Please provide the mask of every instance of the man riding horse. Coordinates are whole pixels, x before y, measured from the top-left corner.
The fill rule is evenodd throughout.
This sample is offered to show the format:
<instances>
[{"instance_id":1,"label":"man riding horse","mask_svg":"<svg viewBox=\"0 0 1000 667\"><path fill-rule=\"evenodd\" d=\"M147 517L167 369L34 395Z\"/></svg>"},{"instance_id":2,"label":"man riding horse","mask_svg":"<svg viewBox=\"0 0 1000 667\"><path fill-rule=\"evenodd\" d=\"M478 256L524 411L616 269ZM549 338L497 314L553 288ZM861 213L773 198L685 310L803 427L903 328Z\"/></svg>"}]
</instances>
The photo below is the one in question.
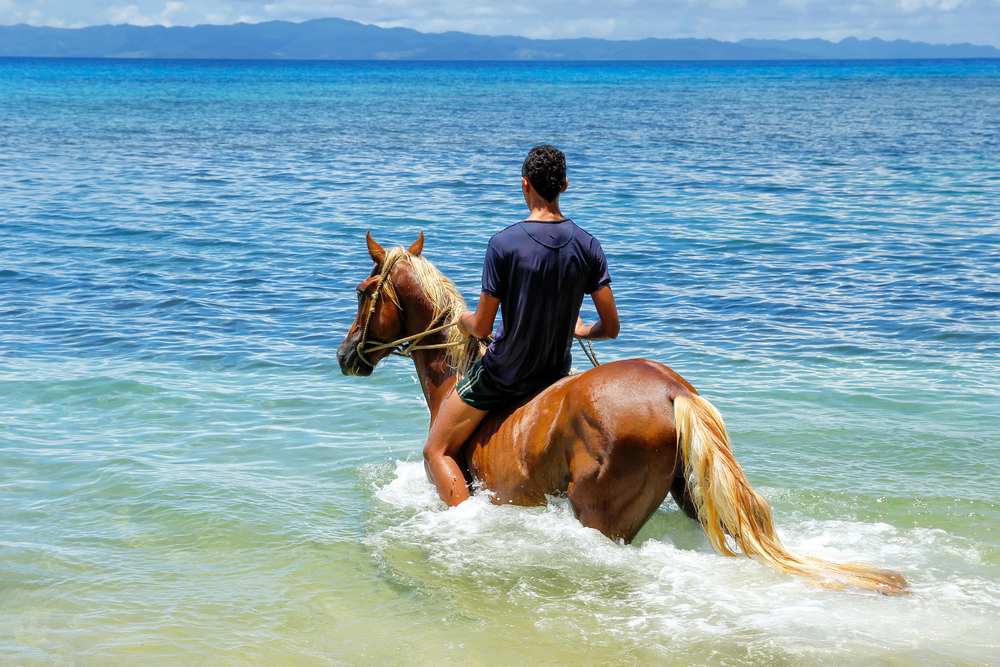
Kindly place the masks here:
<instances>
[{"instance_id":1,"label":"man riding horse","mask_svg":"<svg viewBox=\"0 0 1000 667\"><path fill-rule=\"evenodd\" d=\"M823 586L838 587L849 584L894 595L908 592L907 581L897 573L857 563L839 564L789 550L777 535L769 502L753 490L733 455L721 414L683 378L665 365L646 359L620 360L568 377L572 336L592 339L615 338L620 326L601 244L560 214L557 196L567 188L564 156L549 145L530 152L522 171L522 185L530 216L491 238L484 265L482 294L476 311L470 313L455 286L422 256L423 234L408 248L383 249L368 233L366 243L375 267L356 288L359 311L336 355L344 375L367 376L392 352L412 358L431 417L430 433L424 452L427 472L445 503L455 506L469 497L469 484L482 485L494 503L536 507L552 496L566 496L580 523L629 544L670 493L687 515L698 519L714 549L731 557L738 551ZM584 293L592 296L601 321L585 327L578 315ZM490 334L499 308L504 320L484 357L477 340Z\"/></svg>"},{"instance_id":2,"label":"man riding horse","mask_svg":"<svg viewBox=\"0 0 1000 667\"><path fill-rule=\"evenodd\" d=\"M522 167L522 189L530 216L494 235L488 244L482 277L482 290L476 311L463 313L456 324L466 337L485 338L492 332L498 309L502 310L502 324L485 354L450 394L432 424L423 452L427 474L444 502L453 507L470 497L459 459L460 449L490 411L545 388L570 373L572 339L601 340L618 337L619 320L604 252L598 240L561 214L558 196L568 188L565 155L551 145L541 145L531 149ZM587 327L578 316L585 293L591 295L600 321Z\"/></svg>"}]
</instances>

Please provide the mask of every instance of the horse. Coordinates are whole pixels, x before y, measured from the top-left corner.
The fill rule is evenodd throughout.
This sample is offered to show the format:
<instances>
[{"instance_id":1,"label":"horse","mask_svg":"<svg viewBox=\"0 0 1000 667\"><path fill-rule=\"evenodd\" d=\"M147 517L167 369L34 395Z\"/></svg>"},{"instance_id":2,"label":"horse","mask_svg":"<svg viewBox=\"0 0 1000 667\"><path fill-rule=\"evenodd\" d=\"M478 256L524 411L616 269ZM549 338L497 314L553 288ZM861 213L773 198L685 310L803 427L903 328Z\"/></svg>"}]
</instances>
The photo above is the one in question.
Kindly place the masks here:
<instances>
[{"instance_id":1,"label":"horse","mask_svg":"<svg viewBox=\"0 0 1000 667\"><path fill-rule=\"evenodd\" d=\"M469 487L489 490L492 503L534 506L545 504L548 496L567 497L577 520L615 541L630 543L669 493L687 515L700 522L714 550L726 556L746 555L830 589L850 585L891 595L908 593L908 581L896 572L855 563L839 564L792 552L778 538L769 502L753 490L732 454L721 413L686 380L665 365L644 358L612 362L564 378L537 393L490 413L464 445L460 463ZM370 376L379 362L394 353L412 358L432 422L458 379L485 350L484 341L464 340L453 323L468 307L453 284L422 256L424 233L408 248L383 249L368 232L365 240L375 268L357 287L358 313L336 355L343 375Z\"/></svg>"}]
</instances>

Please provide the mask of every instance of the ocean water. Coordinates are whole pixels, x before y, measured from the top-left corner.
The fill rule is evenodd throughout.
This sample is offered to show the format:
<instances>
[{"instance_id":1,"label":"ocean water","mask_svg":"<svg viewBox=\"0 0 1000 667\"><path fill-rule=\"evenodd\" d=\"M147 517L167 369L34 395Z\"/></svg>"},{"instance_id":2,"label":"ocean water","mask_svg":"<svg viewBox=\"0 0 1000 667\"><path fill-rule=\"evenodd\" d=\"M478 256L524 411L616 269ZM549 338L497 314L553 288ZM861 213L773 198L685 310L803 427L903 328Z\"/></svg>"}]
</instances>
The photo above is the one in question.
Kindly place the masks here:
<instances>
[{"instance_id":1,"label":"ocean water","mask_svg":"<svg viewBox=\"0 0 1000 667\"><path fill-rule=\"evenodd\" d=\"M0 659L3 665L997 665L1000 658L1000 61L689 64L466 64L193 62L7 59L0 61ZM863 561L899 571L913 583L909 597L823 590L748 559L715 555L700 530L667 500L630 547L616 544L577 523L564 499L540 508L494 507L482 496L448 511L423 476L420 454L428 419L411 363L393 357L368 378L342 377L334 355L357 309L353 287L371 270L363 239L367 229L384 245L410 244L423 229L426 255L474 302L487 238L523 215L518 169L527 149L541 142L561 146L571 163L563 210L603 241L624 326L620 339L595 346L602 361L644 356L671 365L721 410L749 481L773 504L780 533L791 548L830 559Z\"/></svg>"}]
</instances>

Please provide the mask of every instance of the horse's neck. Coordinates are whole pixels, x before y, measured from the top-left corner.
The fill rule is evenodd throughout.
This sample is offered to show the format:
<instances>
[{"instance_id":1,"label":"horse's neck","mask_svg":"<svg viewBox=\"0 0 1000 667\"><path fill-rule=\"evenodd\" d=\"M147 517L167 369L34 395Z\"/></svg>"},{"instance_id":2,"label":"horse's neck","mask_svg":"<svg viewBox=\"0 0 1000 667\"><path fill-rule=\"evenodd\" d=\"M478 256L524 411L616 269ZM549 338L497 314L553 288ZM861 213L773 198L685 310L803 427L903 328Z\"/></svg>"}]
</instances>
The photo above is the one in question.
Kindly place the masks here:
<instances>
[{"instance_id":1,"label":"horse's neck","mask_svg":"<svg viewBox=\"0 0 1000 667\"><path fill-rule=\"evenodd\" d=\"M433 420L455 382L455 371L448 365L445 348L413 351L412 357L424 396ZM398 294L402 303L405 316L404 336L416 335L450 320L450 313L434 322L434 309L408 268L401 267L400 275L395 280ZM433 345L447 342L447 330L431 334L419 341L417 345Z\"/></svg>"},{"instance_id":2,"label":"horse's neck","mask_svg":"<svg viewBox=\"0 0 1000 667\"><path fill-rule=\"evenodd\" d=\"M442 350L420 350L413 353L412 356L424 396L430 412L432 423L448 394L455 385L455 372L449 366ZM443 337L439 340L432 340L428 337L427 343L445 342Z\"/></svg>"}]
</instances>

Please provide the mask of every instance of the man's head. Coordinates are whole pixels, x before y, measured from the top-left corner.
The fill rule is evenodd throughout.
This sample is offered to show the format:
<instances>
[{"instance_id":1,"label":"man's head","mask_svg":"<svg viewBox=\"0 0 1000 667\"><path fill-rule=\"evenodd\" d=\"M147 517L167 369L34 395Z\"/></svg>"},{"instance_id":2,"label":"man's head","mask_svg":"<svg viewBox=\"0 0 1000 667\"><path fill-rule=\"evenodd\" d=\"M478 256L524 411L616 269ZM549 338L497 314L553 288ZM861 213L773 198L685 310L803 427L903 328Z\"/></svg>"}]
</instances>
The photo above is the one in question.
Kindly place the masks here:
<instances>
[{"instance_id":1,"label":"man's head","mask_svg":"<svg viewBox=\"0 0 1000 667\"><path fill-rule=\"evenodd\" d=\"M526 158L522 167L522 175L531 185L539 195L547 201L554 201L565 188L566 182L566 163L564 153L550 145L541 145L532 149Z\"/></svg>"}]
</instances>

